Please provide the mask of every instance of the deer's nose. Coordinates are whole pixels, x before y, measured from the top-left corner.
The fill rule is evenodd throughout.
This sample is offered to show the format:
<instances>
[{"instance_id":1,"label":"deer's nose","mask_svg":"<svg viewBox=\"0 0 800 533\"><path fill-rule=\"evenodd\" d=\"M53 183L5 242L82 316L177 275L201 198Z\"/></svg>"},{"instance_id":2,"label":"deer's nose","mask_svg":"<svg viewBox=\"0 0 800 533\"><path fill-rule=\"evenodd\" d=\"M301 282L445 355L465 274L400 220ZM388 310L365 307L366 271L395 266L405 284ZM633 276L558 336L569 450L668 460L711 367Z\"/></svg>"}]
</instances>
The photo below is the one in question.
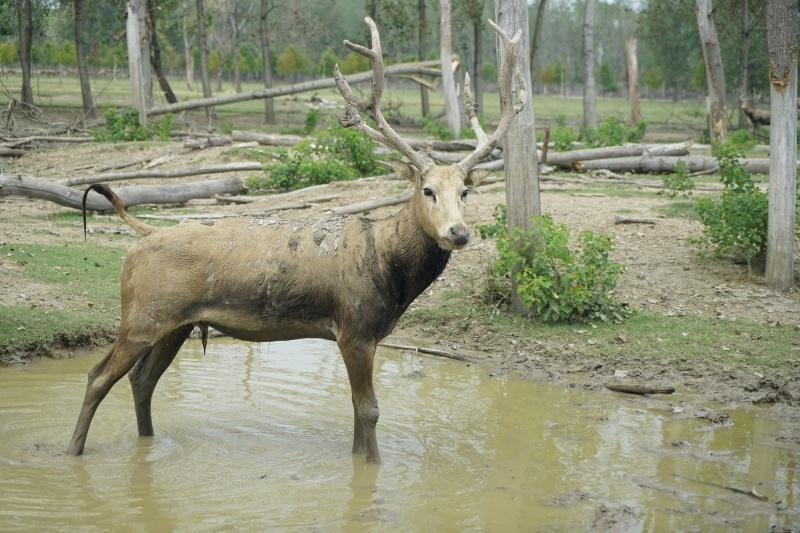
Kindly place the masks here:
<instances>
[{"instance_id":1,"label":"deer's nose","mask_svg":"<svg viewBox=\"0 0 800 533\"><path fill-rule=\"evenodd\" d=\"M465 245L468 243L470 235L469 230L464 224L456 224L458 225L451 226L449 231L449 235L454 244L461 246Z\"/></svg>"}]
</instances>

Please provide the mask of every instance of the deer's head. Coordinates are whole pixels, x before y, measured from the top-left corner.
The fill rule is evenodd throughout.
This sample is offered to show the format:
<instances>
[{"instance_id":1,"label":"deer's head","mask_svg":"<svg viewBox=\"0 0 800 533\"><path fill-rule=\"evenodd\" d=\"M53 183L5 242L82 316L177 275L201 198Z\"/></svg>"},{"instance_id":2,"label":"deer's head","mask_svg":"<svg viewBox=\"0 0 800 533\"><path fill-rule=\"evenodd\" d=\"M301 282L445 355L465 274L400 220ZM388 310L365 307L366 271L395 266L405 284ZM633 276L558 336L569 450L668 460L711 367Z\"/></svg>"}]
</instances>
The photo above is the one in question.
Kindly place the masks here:
<instances>
[{"instance_id":1,"label":"deer's head","mask_svg":"<svg viewBox=\"0 0 800 533\"><path fill-rule=\"evenodd\" d=\"M470 232L464 221L464 213L470 186L475 184L478 162L491 153L507 132L515 115L524 107L526 100L526 88L524 80L515 66L515 53L522 33L518 31L512 39L493 22L489 22L499 35L505 50L500 71L499 84L502 117L496 130L491 136L487 136L478 120L471 90L469 75L465 73L464 88L466 115L477 140L475 150L459 162L451 165L437 165L428 155L415 150L391 128L380 110L380 104L384 83L384 68L379 33L375 22L367 16L365 20L371 31L372 48L367 48L347 41L343 43L350 49L366 57L371 63L373 75L372 92L369 98L363 99L354 95L348 83L336 66L334 72L336 84L346 103L346 113L339 120L344 127L356 127L373 139L403 154L408 161L393 164L397 172L411 181L414 187L410 205L418 225L445 250L460 249L469 242ZM516 102L512 104L512 81L516 78L518 86ZM362 120L362 112L374 120L376 129Z\"/></svg>"}]
</instances>

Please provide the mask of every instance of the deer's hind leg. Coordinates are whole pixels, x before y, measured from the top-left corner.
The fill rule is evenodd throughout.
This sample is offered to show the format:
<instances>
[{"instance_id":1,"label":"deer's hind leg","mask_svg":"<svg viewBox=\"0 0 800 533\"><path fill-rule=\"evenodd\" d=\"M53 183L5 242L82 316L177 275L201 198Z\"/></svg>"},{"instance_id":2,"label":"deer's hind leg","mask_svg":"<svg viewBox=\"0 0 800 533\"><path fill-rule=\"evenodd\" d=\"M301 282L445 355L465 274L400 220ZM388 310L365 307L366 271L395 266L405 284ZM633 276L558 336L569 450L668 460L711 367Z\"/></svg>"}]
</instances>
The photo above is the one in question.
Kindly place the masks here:
<instances>
[{"instance_id":1,"label":"deer's hind leg","mask_svg":"<svg viewBox=\"0 0 800 533\"><path fill-rule=\"evenodd\" d=\"M145 342L131 340L121 329L113 347L108 355L89 372L85 397L75 429L66 453L72 455L78 455L82 454L91 422L97 408L115 383L129 371L138 360L150 351L153 345Z\"/></svg>"},{"instance_id":2,"label":"deer's hind leg","mask_svg":"<svg viewBox=\"0 0 800 533\"><path fill-rule=\"evenodd\" d=\"M193 325L185 325L171 332L159 340L145 356L138 360L128 374L132 389L137 420L138 432L140 436L151 436L154 434L151 415L151 401L154 390L160 378L173 361L177 353L192 330Z\"/></svg>"}]
</instances>

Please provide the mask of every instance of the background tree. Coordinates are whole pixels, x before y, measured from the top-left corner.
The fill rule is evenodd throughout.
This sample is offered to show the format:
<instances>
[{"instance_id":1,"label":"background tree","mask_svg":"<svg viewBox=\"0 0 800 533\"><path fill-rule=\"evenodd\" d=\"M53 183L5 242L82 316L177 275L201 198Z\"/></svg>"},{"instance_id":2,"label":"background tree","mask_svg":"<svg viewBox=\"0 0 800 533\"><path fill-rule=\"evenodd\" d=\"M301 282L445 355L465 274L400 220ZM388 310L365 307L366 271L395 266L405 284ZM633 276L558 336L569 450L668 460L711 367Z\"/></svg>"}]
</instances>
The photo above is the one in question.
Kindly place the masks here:
<instances>
[{"instance_id":1,"label":"background tree","mask_svg":"<svg viewBox=\"0 0 800 533\"><path fill-rule=\"evenodd\" d=\"M458 136L461 129L461 117L454 75L452 68L452 39L451 32L452 28L450 0L440 0L440 54L442 77L442 88L448 128L453 136Z\"/></svg>"},{"instance_id":2,"label":"background tree","mask_svg":"<svg viewBox=\"0 0 800 533\"><path fill-rule=\"evenodd\" d=\"M33 32L32 0L17 0L18 26L18 36L19 40L18 53L22 76L21 97L21 102L33 105L33 100L31 80L31 55Z\"/></svg>"},{"instance_id":3,"label":"background tree","mask_svg":"<svg viewBox=\"0 0 800 533\"><path fill-rule=\"evenodd\" d=\"M479 114L483 114L483 99L481 70L482 60L482 55L481 51L482 47L482 30L487 21L484 16L485 0L461 0L461 6L471 24L473 37L473 51L472 62L469 69L473 88L475 101L478 107Z\"/></svg>"},{"instance_id":4,"label":"background tree","mask_svg":"<svg viewBox=\"0 0 800 533\"><path fill-rule=\"evenodd\" d=\"M597 129L596 103L596 90L594 72L595 64L594 41L594 29L596 0L586 0L585 7L583 30L583 125L585 128Z\"/></svg>"},{"instance_id":5,"label":"background tree","mask_svg":"<svg viewBox=\"0 0 800 533\"><path fill-rule=\"evenodd\" d=\"M420 62L426 59L426 39L427 27L426 4L426 0L418 0L418 9L417 58ZM420 93L421 113L424 118L430 115L428 90L424 85L419 85Z\"/></svg>"},{"instance_id":6,"label":"background tree","mask_svg":"<svg viewBox=\"0 0 800 533\"><path fill-rule=\"evenodd\" d=\"M194 56L192 52L192 40L189 35L189 29L192 12L191 11L191 3L187 0L182 0L181 26L183 46L184 56L184 71L186 84L189 91L193 91L194 75Z\"/></svg>"},{"instance_id":7,"label":"background tree","mask_svg":"<svg viewBox=\"0 0 800 533\"><path fill-rule=\"evenodd\" d=\"M627 72L628 82L628 94L630 109L630 120L631 124L638 124L640 120L639 81L637 47L637 40L634 38L627 41L626 46L627 60L628 68Z\"/></svg>"},{"instance_id":8,"label":"background tree","mask_svg":"<svg viewBox=\"0 0 800 533\"><path fill-rule=\"evenodd\" d=\"M798 31L798 6L796 0L768 0L768 43L769 53L768 76L770 84L770 106L771 112L770 135L770 150L769 205L766 280L773 287L784 291L793 286L793 272L795 233L797 154L797 75Z\"/></svg>"},{"instance_id":9,"label":"background tree","mask_svg":"<svg viewBox=\"0 0 800 533\"><path fill-rule=\"evenodd\" d=\"M703 53L708 94L708 118L709 136L713 142L720 142L725 140L727 135L727 129L725 109L725 78L719 42L713 18L713 12L711 0L696 0L697 12L697 21Z\"/></svg>"},{"instance_id":10,"label":"background tree","mask_svg":"<svg viewBox=\"0 0 800 533\"><path fill-rule=\"evenodd\" d=\"M210 98L212 95L208 63L208 53L206 31L206 20L204 6L204 0L196 0L197 30L197 37L201 75L201 80L204 98ZM209 122L216 119L216 113L213 107L205 108L206 118Z\"/></svg>"},{"instance_id":11,"label":"background tree","mask_svg":"<svg viewBox=\"0 0 800 533\"><path fill-rule=\"evenodd\" d=\"M270 35L268 23L270 14L278 7L274 0L260 0L259 31L259 38L261 47L263 70L263 84L266 89L271 88L273 83L272 76L272 66L270 54ZM274 100L270 98L265 99L264 122L270 124L275 122Z\"/></svg>"},{"instance_id":12,"label":"background tree","mask_svg":"<svg viewBox=\"0 0 800 533\"><path fill-rule=\"evenodd\" d=\"M84 113L87 117L94 118L94 108L92 100L90 82L86 54L83 25L84 13L82 0L73 0L75 45L76 57L81 90L82 102Z\"/></svg>"},{"instance_id":13,"label":"background tree","mask_svg":"<svg viewBox=\"0 0 800 533\"><path fill-rule=\"evenodd\" d=\"M158 80L161 89L168 103L177 103L177 98L172 90L162 67L161 50L158 35L158 26L159 12L167 6L170 2L156 2L156 0L146 0L147 21L148 31L150 38L150 49L149 60Z\"/></svg>"},{"instance_id":14,"label":"background tree","mask_svg":"<svg viewBox=\"0 0 800 533\"><path fill-rule=\"evenodd\" d=\"M536 12L536 20L530 45L529 58L531 75L531 79L534 80L535 78L534 74L536 70L536 55L543 31L542 27L544 19L547 4L547 0L539 0Z\"/></svg>"}]
</instances>

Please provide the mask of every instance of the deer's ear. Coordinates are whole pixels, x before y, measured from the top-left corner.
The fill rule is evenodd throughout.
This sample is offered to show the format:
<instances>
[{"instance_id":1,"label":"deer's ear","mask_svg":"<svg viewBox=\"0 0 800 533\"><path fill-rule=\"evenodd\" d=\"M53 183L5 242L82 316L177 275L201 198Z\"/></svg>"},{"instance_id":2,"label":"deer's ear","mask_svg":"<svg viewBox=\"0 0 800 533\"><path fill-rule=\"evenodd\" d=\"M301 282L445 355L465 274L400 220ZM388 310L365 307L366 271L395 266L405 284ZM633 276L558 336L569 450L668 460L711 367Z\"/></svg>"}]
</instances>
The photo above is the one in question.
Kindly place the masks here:
<instances>
[{"instance_id":1,"label":"deer's ear","mask_svg":"<svg viewBox=\"0 0 800 533\"><path fill-rule=\"evenodd\" d=\"M487 177L491 174L491 170L481 169L471 170L468 174L464 181L465 185L472 187L476 187Z\"/></svg>"},{"instance_id":2,"label":"deer's ear","mask_svg":"<svg viewBox=\"0 0 800 533\"><path fill-rule=\"evenodd\" d=\"M415 182L419 179L420 174L417 168L404 161L376 161L376 162L389 168L401 177L410 181Z\"/></svg>"}]
</instances>

